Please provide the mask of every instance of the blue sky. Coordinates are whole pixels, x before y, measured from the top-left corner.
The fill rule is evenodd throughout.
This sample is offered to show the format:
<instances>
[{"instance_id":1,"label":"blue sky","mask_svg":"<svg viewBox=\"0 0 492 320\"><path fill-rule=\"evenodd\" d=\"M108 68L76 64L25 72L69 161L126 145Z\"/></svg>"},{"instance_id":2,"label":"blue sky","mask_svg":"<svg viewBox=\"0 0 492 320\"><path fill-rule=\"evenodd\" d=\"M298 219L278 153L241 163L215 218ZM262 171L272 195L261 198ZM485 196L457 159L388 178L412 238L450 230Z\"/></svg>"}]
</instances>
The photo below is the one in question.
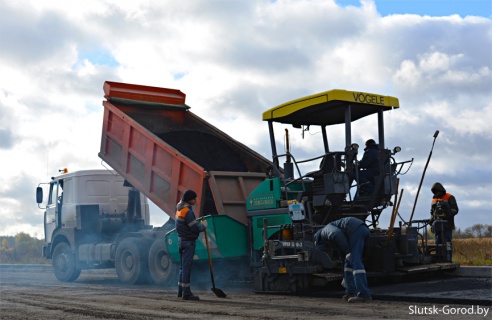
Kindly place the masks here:
<instances>
[{"instance_id":1,"label":"blue sky","mask_svg":"<svg viewBox=\"0 0 492 320\"><path fill-rule=\"evenodd\" d=\"M445 16L457 14L463 17L470 15L476 16L491 17L492 11L492 0L377 0L375 1L378 12L383 16L394 14L411 14L435 16ZM336 2L343 6L360 6L360 0L337 0Z\"/></svg>"},{"instance_id":2,"label":"blue sky","mask_svg":"<svg viewBox=\"0 0 492 320\"><path fill-rule=\"evenodd\" d=\"M96 65L106 65L110 67L117 67L118 63L111 54L111 53L106 50L102 49L94 49L94 50L86 52L80 52L79 55L79 61L82 61L86 59L92 63Z\"/></svg>"}]
</instances>

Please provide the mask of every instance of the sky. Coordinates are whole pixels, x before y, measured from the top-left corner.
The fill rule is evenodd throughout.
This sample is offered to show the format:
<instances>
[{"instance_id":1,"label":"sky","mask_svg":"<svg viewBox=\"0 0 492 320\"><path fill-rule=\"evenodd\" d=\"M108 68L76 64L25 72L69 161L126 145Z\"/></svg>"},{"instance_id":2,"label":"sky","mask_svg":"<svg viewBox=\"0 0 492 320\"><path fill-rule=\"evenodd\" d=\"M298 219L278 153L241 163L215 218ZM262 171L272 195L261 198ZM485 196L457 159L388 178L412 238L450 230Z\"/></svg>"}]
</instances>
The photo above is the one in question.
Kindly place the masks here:
<instances>
[{"instance_id":1,"label":"sky","mask_svg":"<svg viewBox=\"0 0 492 320\"><path fill-rule=\"evenodd\" d=\"M0 0L0 235L15 235L21 231L43 239L43 212L35 203L35 188L66 167L70 171L105 168L98 157L103 115L103 81L114 81L178 89L186 94L186 101L192 112L269 159L271 154L266 123L261 121L262 112L282 103L307 95L334 89L370 92L399 98L401 108L385 113L386 147L401 146L402 152L397 155L399 161L414 159L412 166L400 179L400 188L404 190L399 210L402 219L408 220L418 194L414 219L429 218L432 184L438 180L456 197L460 210L455 222L462 230L477 223L492 224L492 129L492 0L415 0L359 1L309 0L165 1L87 0L83 2L55 0ZM317 132L312 132L303 139L300 132L291 131L291 152L299 159L319 154L321 145L310 142ZM376 134L374 120L354 121L353 139L361 145ZM419 194L418 189L436 130L440 130ZM152 205L152 224L159 225L167 220L167 215ZM330 142L343 149L341 128L332 128ZM390 210L381 217L381 227L388 227Z\"/></svg>"}]
</instances>

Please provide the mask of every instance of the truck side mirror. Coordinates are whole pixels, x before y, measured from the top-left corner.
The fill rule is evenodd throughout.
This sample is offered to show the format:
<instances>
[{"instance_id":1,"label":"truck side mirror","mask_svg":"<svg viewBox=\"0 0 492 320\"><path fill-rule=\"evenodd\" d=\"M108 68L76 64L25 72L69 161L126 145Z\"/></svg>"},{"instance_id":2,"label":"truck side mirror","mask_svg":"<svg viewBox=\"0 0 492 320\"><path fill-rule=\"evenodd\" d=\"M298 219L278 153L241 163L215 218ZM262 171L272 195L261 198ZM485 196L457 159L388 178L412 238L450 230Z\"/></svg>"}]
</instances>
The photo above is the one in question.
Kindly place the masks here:
<instances>
[{"instance_id":1,"label":"truck side mirror","mask_svg":"<svg viewBox=\"0 0 492 320\"><path fill-rule=\"evenodd\" d=\"M36 189L36 200L38 204L41 204L43 201L43 191L42 187L39 187L39 185Z\"/></svg>"}]
</instances>

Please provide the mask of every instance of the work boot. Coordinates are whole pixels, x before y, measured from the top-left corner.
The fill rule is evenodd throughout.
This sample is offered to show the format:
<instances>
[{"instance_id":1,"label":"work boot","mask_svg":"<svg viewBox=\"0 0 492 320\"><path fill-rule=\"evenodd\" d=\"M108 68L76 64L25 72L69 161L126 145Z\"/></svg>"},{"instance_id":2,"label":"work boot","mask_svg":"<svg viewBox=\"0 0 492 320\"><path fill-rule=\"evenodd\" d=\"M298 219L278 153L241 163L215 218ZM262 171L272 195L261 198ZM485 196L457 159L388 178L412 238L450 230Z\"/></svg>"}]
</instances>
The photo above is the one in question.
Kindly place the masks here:
<instances>
[{"instance_id":1,"label":"work boot","mask_svg":"<svg viewBox=\"0 0 492 320\"><path fill-rule=\"evenodd\" d=\"M356 303L367 302L372 301L372 297L370 296L356 296L348 299L348 302L351 303Z\"/></svg>"},{"instance_id":2,"label":"work boot","mask_svg":"<svg viewBox=\"0 0 492 320\"><path fill-rule=\"evenodd\" d=\"M349 301L350 298L356 297L356 295L354 294L346 294L342 296L342 300L345 301Z\"/></svg>"},{"instance_id":3,"label":"work boot","mask_svg":"<svg viewBox=\"0 0 492 320\"><path fill-rule=\"evenodd\" d=\"M186 295L181 298L184 300L190 300L195 301L199 300L199 297L193 294L189 294L191 295Z\"/></svg>"}]
</instances>

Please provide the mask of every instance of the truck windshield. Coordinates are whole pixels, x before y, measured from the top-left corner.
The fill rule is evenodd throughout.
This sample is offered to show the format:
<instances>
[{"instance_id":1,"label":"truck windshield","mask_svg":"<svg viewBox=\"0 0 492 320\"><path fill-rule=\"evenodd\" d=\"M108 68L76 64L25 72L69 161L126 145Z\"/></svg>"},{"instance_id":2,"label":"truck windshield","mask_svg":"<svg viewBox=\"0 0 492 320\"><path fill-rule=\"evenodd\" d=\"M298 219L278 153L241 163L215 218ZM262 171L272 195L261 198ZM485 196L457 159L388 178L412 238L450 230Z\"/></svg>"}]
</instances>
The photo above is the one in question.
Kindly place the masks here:
<instances>
[{"instance_id":1,"label":"truck windshield","mask_svg":"<svg viewBox=\"0 0 492 320\"><path fill-rule=\"evenodd\" d=\"M48 205L52 205L60 202L63 191L63 185L62 181L59 182L57 181L50 183L50 193L48 201Z\"/></svg>"}]
</instances>

